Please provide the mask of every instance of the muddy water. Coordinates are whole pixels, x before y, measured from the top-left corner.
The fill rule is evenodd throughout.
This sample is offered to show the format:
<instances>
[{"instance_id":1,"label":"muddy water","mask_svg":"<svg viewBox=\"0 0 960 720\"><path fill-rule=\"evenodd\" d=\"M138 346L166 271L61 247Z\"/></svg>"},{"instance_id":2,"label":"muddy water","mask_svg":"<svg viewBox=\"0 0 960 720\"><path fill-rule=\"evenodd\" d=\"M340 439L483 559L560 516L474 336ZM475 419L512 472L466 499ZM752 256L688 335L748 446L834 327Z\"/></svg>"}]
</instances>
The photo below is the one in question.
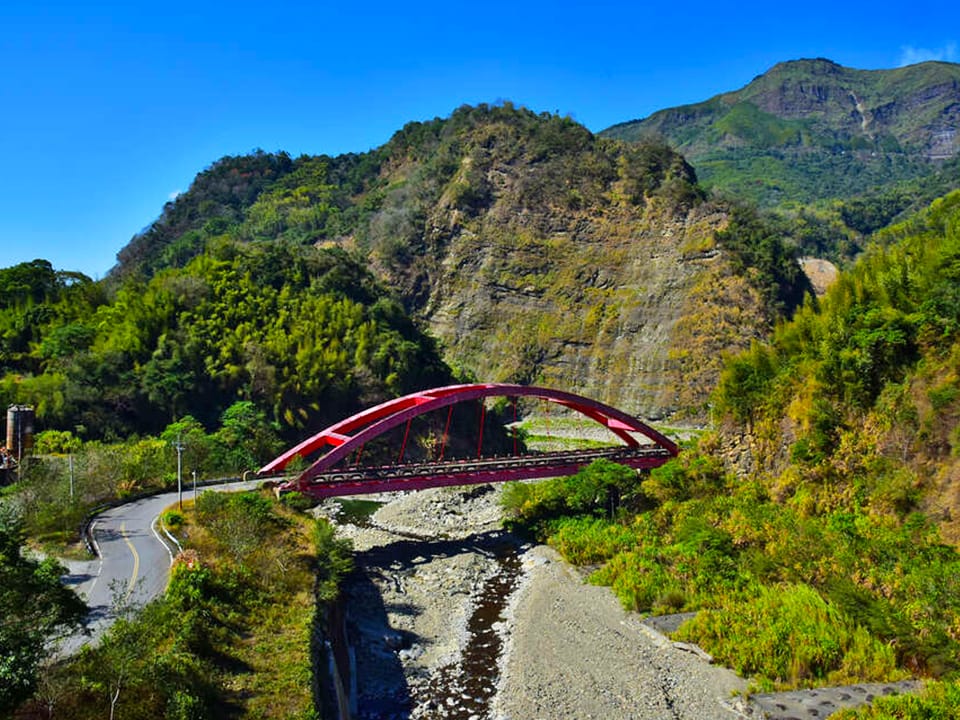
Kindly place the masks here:
<instances>
[{"instance_id":1,"label":"muddy water","mask_svg":"<svg viewBox=\"0 0 960 720\"><path fill-rule=\"evenodd\" d=\"M476 720L487 716L490 702L496 690L499 675L498 660L503 648L502 638L498 632L511 593L516 589L520 572L520 563L516 544L503 544L495 550L499 570L483 584L473 613L468 622L468 640L460 662L441 668L427 684L423 696L414 698L424 709L418 716L427 720Z\"/></svg>"},{"instance_id":2,"label":"muddy water","mask_svg":"<svg viewBox=\"0 0 960 720\"><path fill-rule=\"evenodd\" d=\"M372 527L372 516L384 503L380 501L373 500L340 498L336 502L340 509L336 516L337 523L344 524L351 524L361 527Z\"/></svg>"}]
</instances>

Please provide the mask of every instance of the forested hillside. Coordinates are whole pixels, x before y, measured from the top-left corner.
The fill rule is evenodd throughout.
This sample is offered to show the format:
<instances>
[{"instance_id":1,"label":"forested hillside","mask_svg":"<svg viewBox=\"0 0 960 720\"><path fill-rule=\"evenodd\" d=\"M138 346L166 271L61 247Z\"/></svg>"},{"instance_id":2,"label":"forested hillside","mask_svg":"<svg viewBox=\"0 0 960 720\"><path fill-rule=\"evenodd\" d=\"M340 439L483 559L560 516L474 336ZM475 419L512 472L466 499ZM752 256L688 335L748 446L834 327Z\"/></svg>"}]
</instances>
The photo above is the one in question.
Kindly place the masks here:
<instances>
[{"instance_id":1,"label":"forested hillside","mask_svg":"<svg viewBox=\"0 0 960 720\"><path fill-rule=\"evenodd\" d=\"M839 622L852 622L891 647L901 668L915 674L956 678L960 622L957 585L960 580L960 464L960 284L960 192L953 192L908 221L885 230L852 271L843 276L816 308L809 303L767 343L760 343L728 365L714 400L721 431L713 454L753 485L763 503L750 511L743 505L735 525L727 528L740 552L766 544L768 556L779 556L777 535L793 535L793 544L809 552L807 559L781 557L775 578L812 585ZM690 634L721 643L720 623L743 609L730 602L713 618L697 624ZM763 506L776 510L778 532L762 529Z\"/></svg>"},{"instance_id":2,"label":"forested hillside","mask_svg":"<svg viewBox=\"0 0 960 720\"><path fill-rule=\"evenodd\" d=\"M580 477L512 487L508 500L517 524L549 542L573 562L599 567L590 580L611 586L627 608L643 612L702 611L679 630L679 639L693 641L764 688L811 687L912 677L955 679L960 671L960 484L960 284L960 193L952 193L906 223L892 227L819 303L809 302L769 339L729 362L713 399L717 430L645 479L596 466ZM926 699L909 699L869 717L954 717L957 685L930 685Z\"/></svg>"},{"instance_id":3,"label":"forested hillside","mask_svg":"<svg viewBox=\"0 0 960 720\"><path fill-rule=\"evenodd\" d=\"M778 329L770 344L759 343L727 367L716 395L718 412L743 430L743 444L736 444L742 469L779 476L783 494L792 494L802 481L812 503L829 503L838 482L848 487L852 497L903 513L921 507L937 519L950 543L960 542L958 473L960 398L957 370L960 357L960 191L935 202L916 218L886 230L852 272L843 276L816 308L808 303L790 323ZM730 439L739 435L728 428Z\"/></svg>"},{"instance_id":4,"label":"forested hillside","mask_svg":"<svg viewBox=\"0 0 960 720\"><path fill-rule=\"evenodd\" d=\"M782 62L737 91L721 94L701 103L658 111L645 119L621 123L602 132L602 136L634 141L652 137L664 138L690 161L704 186L776 210L782 220L779 231L809 254L849 261L862 249L864 240L871 233L921 208L960 185L960 137L957 133L960 102L960 64L931 62L890 70L867 71L843 67L826 59Z\"/></svg>"},{"instance_id":5,"label":"forested hillside","mask_svg":"<svg viewBox=\"0 0 960 720\"><path fill-rule=\"evenodd\" d=\"M85 439L119 439L133 434L156 433L187 414L214 429L225 410L239 400L251 401L291 439L305 426L333 422L350 411L430 383L444 383L452 377L429 340L365 268L338 250L295 246L284 243L246 244L224 242L193 258L181 268L168 268L148 278L130 277L108 290L103 284L54 271L42 260L0 271L0 369L0 402L34 404L40 429L67 430Z\"/></svg>"},{"instance_id":6,"label":"forested hillside","mask_svg":"<svg viewBox=\"0 0 960 720\"><path fill-rule=\"evenodd\" d=\"M231 246L278 242L340 248L396 292L405 308L439 341L446 361L468 377L491 381L541 382L575 389L650 416L704 417L706 395L717 379L721 351L742 347L769 331L775 319L797 307L807 286L775 231L747 209L707 200L683 158L660 143L625 144L601 140L569 119L506 105L458 108L449 118L407 125L383 147L363 155L294 158L263 153L221 160L199 175L190 190L166 206L160 219L123 249L109 282L116 285L149 278L162 269L183 267L195 256Z\"/></svg>"}]
</instances>

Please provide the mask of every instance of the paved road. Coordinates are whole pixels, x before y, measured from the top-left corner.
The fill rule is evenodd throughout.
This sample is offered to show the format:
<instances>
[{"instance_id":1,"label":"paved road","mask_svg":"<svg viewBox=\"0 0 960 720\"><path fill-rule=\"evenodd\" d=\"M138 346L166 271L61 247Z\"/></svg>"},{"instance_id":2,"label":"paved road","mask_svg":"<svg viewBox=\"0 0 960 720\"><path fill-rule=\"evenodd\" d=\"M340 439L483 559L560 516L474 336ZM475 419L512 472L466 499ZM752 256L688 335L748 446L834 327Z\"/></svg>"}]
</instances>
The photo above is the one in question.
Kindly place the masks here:
<instances>
[{"instance_id":1,"label":"paved road","mask_svg":"<svg viewBox=\"0 0 960 720\"><path fill-rule=\"evenodd\" d=\"M162 594L168 582L170 566L178 550L173 541L160 527L159 516L166 509L177 502L177 491L135 500L98 514L90 527L99 552L99 559L79 562L65 561L69 571L63 579L65 584L72 587L87 603L90 609L86 622L87 633L74 635L64 641L61 647L61 654L73 654L84 644L95 641L113 621L116 605L140 607ZM258 486L261 480L204 487L200 491L240 491ZM184 499L193 499L191 490L183 493Z\"/></svg>"}]
</instances>

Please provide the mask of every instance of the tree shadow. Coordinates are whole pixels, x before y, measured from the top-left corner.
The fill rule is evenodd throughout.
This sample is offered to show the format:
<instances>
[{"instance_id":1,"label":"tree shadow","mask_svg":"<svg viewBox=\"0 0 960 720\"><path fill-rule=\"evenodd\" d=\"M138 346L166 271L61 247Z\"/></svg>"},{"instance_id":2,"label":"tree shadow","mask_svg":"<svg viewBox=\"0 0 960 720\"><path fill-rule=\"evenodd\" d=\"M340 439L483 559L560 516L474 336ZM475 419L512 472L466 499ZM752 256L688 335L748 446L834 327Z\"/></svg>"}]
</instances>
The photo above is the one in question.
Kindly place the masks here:
<instances>
[{"instance_id":1,"label":"tree shadow","mask_svg":"<svg viewBox=\"0 0 960 720\"><path fill-rule=\"evenodd\" d=\"M414 634L400 631L390 625L387 606L379 588L369 572L369 568L359 562L345 587L345 597L347 605L347 634L355 655L355 671L358 677L357 684L361 691L357 698L358 715L362 717L384 717L409 718L412 710L412 698L399 653L419 640ZM416 609L411 606L408 611L416 613Z\"/></svg>"}]
</instances>

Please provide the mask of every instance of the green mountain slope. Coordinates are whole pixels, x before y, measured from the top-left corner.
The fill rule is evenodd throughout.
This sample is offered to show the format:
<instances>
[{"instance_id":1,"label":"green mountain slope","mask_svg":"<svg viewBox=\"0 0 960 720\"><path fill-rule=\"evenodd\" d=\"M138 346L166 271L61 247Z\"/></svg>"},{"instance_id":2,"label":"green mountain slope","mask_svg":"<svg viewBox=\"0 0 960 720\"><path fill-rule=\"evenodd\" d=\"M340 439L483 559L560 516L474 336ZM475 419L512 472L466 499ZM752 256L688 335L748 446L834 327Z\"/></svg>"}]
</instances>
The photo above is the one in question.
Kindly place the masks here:
<instances>
[{"instance_id":1,"label":"green mountain slope","mask_svg":"<svg viewBox=\"0 0 960 720\"><path fill-rule=\"evenodd\" d=\"M715 398L718 416L724 420L718 454L752 481L762 483L769 499L777 505L785 529L810 537L817 563L800 562L796 567L808 566L806 578L833 606L892 647L906 670L956 678L960 603L956 602L960 563L955 549L960 543L960 364L960 191L935 201L925 212L886 231L850 272L844 274L817 307L808 305L776 332L771 343L757 346L728 365Z\"/></svg>"},{"instance_id":2,"label":"green mountain slope","mask_svg":"<svg viewBox=\"0 0 960 720\"><path fill-rule=\"evenodd\" d=\"M790 323L778 329L770 345L758 345L726 368L716 399L716 409L743 430L742 467L780 475L786 493L790 484L815 476L820 484L810 500L824 503L840 482L859 492L869 491L872 500L905 511L920 505L938 517L947 537L955 544L960 538L957 491L960 405L957 364L960 348L960 191L934 202L922 215L887 230L850 273L844 274L816 307L807 304Z\"/></svg>"},{"instance_id":3,"label":"green mountain slope","mask_svg":"<svg viewBox=\"0 0 960 720\"><path fill-rule=\"evenodd\" d=\"M212 428L236 401L250 401L291 440L301 437L304 427L322 427L370 404L431 384L451 382L451 373L439 358L434 342L416 328L397 301L364 268L341 251L278 243L241 245L222 240L180 268L167 268L147 280L131 278L108 290L86 278L67 285L43 260L0 271L0 402L34 404L40 429L69 430L87 438L122 438L134 434L157 433L173 421L189 414Z\"/></svg>"},{"instance_id":4,"label":"green mountain slope","mask_svg":"<svg viewBox=\"0 0 960 720\"><path fill-rule=\"evenodd\" d=\"M597 463L576 477L511 487L505 496L515 522L546 540L570 561L596 569L589 581L610 586L628 609L656 614L698 610L676 637L696 644L761 687L769 690L892 681L908 677L945 680L928 685L925 706L909 699L884 717L957 717L960 663L960 341L960 191L935 201L925 212L887 231L818 303L808 302L791 320L779 326L772 338L729 360L714 398L716 429L671 462L641 478Z\"/></svg>"},{"instance_id":5,"label":"green mountain slope","mask_svg":"<svg viewBox=\"0 0 960 720\"><path fill-rule=\"evenodd\" d=\"M289 243L340 247L371 268L440 342L446 361L470 377L492 381L538 382L575 389L649 416L683 413L704 418L706 396L716 382L721 352L743 347L769 330L775 318L800 303L805 287L801 273L774 233L750 214L718 202L707 202L688 163L662 143L626 144L599 138L567 118L502 105L458 108L449 118L406 125L384 146L364 155L290 158L259 153L245 158L226 158L199 175L190 190L167 207L159 220L122 250L112 281L144 277L225 244Z\"/></svg>"},{"instance_id":6,"label":"green mountain slope","mask_svg":"<svg viewBox=\"0 0 960 720\"><path fill-rule=\"evenodd\" d=\"M704 186L721 188L740 197L771 206L790 201L804 203L859 194L872 188L927 175L943 161L956 157L960 148L960 64L930 62L892 70L865 71L842 67L826 59L782 62L738 91L722 94L701 103L662 110L645 119L626 122L603 131L602 136L633 141L656 135L668 139L695 167Z\"/></svg>"}]
</instances>

